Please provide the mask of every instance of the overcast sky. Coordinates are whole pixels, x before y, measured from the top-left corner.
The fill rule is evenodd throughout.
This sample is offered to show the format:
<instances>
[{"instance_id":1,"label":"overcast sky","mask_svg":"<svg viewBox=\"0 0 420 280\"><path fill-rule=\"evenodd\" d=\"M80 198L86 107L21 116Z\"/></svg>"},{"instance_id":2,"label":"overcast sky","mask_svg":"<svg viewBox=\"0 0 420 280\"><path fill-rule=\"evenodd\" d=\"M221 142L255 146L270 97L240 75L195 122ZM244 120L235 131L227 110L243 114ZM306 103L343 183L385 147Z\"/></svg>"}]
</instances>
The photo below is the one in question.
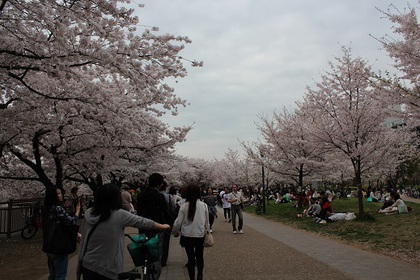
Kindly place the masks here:
<instances>
[{"instance_id":1,"label":"overcast sky","mask_svg":"<svg viewBox=\"0 0 420 280\"><path fill-rule=\"evenodd\" d=\"M203 61L204 67L198 68L187 67L189 75L172 84L176 94L190 103L185 109L181 109L178 118L170 121L170 125L193 125L193 129L187 136L187 141L177 145L177 153L185 156L210 160L216 158L221 159L230 148L243 154L239 141L254 142L261 138L255 124L261 114L269 115L284 108L295 108L295 102L301 99L305 92L305 87L314 85L324 70L328 70L327 62L342 54L341 46L351 47L353 57L360 56L372 63L374 69L390 70L391 60L378 42L368 34L379 37L392 33L391 24L376 8L387 10L391 2L403 12L408 3L418 10L420 5L417 0L293 0L261 0L257 1L243 0L135 0L145 4L145 8L135 9L142 25L157 26L163 34L167 33L188 36L192 41L180 55L189 59Z\"/></svg>"}]
</instances>

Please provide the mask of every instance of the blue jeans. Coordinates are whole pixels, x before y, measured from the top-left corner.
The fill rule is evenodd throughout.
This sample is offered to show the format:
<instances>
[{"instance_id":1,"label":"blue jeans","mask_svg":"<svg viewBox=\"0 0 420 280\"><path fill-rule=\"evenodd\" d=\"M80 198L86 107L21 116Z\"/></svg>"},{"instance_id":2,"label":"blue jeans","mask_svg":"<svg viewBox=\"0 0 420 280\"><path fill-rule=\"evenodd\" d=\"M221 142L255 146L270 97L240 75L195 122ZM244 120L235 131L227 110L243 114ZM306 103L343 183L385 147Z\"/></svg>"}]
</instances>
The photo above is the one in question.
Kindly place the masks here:
<instances>
[{"instance_id":1,"label":"blue jeans","mask_svg":"<svg viewBox=\"0 0 420 280\"><path fill-rule=\"evenodd\" d=\"M47 253L49 273L48 280L65 280L66 278L67 271L68 267L68 255L63 255L51 254Z\"/></svg>"}]
</instances>

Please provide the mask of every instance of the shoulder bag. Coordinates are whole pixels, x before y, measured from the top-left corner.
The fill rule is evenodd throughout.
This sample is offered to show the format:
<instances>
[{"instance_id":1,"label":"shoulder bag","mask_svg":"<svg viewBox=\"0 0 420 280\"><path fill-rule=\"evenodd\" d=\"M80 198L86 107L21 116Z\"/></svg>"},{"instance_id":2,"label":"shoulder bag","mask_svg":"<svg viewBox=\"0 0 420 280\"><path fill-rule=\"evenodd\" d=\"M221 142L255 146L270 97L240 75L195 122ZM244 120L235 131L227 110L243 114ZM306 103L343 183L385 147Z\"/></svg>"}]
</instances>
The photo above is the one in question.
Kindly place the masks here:
<instances>
[{"instance_id":1,"label":"shoulder bag","mask_svg":"<svg viewBox=\"0 0 420 280\"><path fill-rule=\"evenodd\" d=\"M43 243L42 250L47 253L56 254L62 254L60 255L69 254L75 252L77 245L77 234L79 229L79 225L68 225L61 223L48 223L43 226Z\"/></svg>"},{"instance_id":2,"label":"shoulder bag","mask_svg":"<svg viewBox=\"0 0 420 280\"><path fill-rule=\"evenodd\" d=\"M203 246L206 247L212 247L214 244L214 239L212 235L207 227L209 217L208 216L208 209L206 212L206 221L205 232Z\"/></svg>"},{"instance_id":3,"label":"shoulder bag","mask_svg":"<svg viewBox=\"0 0 420 280\"><path fill-rule=\"evenodd\" d=\"M242 196L240 196L239 200L240 198L240 202L239 205L241 209L244 209L243 201L242 200ZM236 197L234 198L238 198L233 191L232 194Z\"/></svg>"},{"instance_id":4,"label":"shoulder bag","mask_svg":"<svg viewBox=\"0 0 420 280\"><path fill-rule=\"evenodd\" d=\"M209 231L209 229L208 231L207 228L205 233L203 246L206 247L212 247L214 244L214 239L212 235Z\"/></svg>"}]
</instances>

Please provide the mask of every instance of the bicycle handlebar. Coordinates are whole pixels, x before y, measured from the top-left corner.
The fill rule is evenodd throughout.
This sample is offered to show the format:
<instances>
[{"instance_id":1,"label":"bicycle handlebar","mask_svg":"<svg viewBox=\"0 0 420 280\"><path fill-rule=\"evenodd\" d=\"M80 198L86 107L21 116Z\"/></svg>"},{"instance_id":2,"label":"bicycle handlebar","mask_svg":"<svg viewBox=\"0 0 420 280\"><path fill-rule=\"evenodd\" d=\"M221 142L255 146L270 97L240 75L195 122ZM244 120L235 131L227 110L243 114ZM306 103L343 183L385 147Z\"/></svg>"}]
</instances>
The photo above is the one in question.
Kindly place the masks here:
<instances>
[{"instance_id":1,"label":"bicycle handlebar","mask_svg":"<svg viewBox=\"0 0 420 280\"><path fill-rule=\"evenodd\" d=\"M132 242L140 244L143 243L147 243L145 242L149 241L149 239L146 235L146 238L142 240L134 240L132 236L129 234L125 234L125 236L129 238Z\"/></svg>"},{"instance_id":2,"label":"bicycle handlebar","mask_svg":"<svg viewBox=\"0 0 420 280\"><path fill-rule=\"evenodd\" d=\"M129 238L132 242L137 243L144 243L151 239L152 238L160 232L162 232L166 234L170 234L170 229L168 230L149 229L145 230L141 229L143 230L140 230L140 234L144 234L146 237L146 239L142 240L137 240L139 241L134 240L132 236L133 234L130 234L125 233L125 236ZM134 235L138 235L136 234L134 234Z\"/></svg>"}]
</instances>

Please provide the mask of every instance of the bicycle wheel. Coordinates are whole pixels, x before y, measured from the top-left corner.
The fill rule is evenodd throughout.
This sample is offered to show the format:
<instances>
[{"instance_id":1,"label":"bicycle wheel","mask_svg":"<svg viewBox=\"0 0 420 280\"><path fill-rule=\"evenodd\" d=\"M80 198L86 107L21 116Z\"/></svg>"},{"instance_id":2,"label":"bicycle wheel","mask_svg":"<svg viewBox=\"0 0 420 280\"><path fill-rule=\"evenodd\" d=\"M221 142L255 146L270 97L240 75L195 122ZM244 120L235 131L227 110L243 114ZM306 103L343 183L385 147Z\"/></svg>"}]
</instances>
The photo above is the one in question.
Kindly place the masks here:
<instances>
[{"instance_id":1,"label":"bicycle wheel","mask_svg":"<svg viewBox=\"0 0 420 280\"><path fill-rule=\"evenodd\" d=\"M26 225L21 231L21 235L23 239L29 239L33 237L34 237L38 230L38 228L33 225Z\"/></svg>"},{"instance_id":2,"label":"bicycle wheel","mask_svg":"<svg viewBox=\"0 0 420 280\"><path fill-rule=\"evenodd\" d=\"M257 203L255 209L257 215L260 215L261 213L261 207L260 203Z\"/></svg>"},{"instance_id":3,"label":"bicycle wheel","mask_svg":"<svg viewBox=\"0 0 420 280\"><path fill-rule=\"evenodd\" d=\"M155 280L159 279L161 272L161 268L160 264L156 264L156 262L154 263L147 263L143 268L143 280Z\"/></svg>"}]
</instances>

